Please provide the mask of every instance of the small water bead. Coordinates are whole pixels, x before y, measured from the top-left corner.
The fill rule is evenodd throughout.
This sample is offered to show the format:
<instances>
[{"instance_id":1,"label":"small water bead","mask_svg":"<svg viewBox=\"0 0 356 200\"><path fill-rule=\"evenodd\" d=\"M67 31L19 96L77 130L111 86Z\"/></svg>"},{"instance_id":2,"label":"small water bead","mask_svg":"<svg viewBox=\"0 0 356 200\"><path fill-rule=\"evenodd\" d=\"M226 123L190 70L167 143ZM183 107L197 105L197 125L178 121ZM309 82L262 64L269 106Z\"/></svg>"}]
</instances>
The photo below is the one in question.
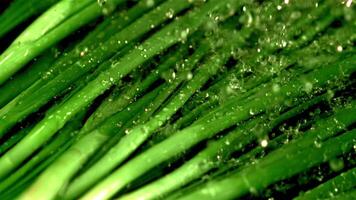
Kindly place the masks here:
<instances>
[{"instance_id":1,"label":"small water bead","mask_svg":"<svg viewBox=\"0 0 356 200\"><path fill-rule=\"evenodd\" d=\"M338 52L342 52L343 51L343 47L340 45L338 45L336 49Z\"/></svg>"},{"instance_id":2,"label":"small water bead","mask_svg":"<svg viewBox=\"0 0 356 200\"><path fill-rule=\"evenodd\" d=\"M190 72L188 73L187 74L187 80L191 80L193 78L193 74Z\"/></svg>"},{"instance_id":3,"label":"small water bead","mask_svg":"<svg viewBox=\"0 0 356 200\"><path fill-rule=\"evenodd\" d=\"M311 92L313 88L313 84L310 82L306 81L304 85L304 90L308 93L310 93Z\"/></svg>"},{"instance_id":4,"label":"small water bead","mask_svg":"<svg viewBox=\"0 0 356 200\"><path fill-rule=\"evenodd\" d=\"M80 52L80 56L82 57L87 54L88 50L87 46L86 48L82 49L84 50Z\"/></svg>"},{"instance_id":5,"label":"small water bead","mask_svg":"<svg viewBox=\"0 0 356 200\"><path fill-rule=\"evenodd\" d=\"M267 147L268 145L268 141L265 139L260 142L260 143L263 148Z\"/></svg>"},{"instance_id":6,"label":"small water bead","mask_svg":"<svg viewBox=\"0 0 356 200\"><path fill-rule=\"evenodd\" d=\"M315 147L320 148L322 147L322 144L317 138L314 142Z\"/></svg>"},{"instance_id":7,"label":"small water bead","mask_svg":"<svg viewBox=\"0 0 356 200\"><path fill-rule=\"evenodd\" d=\"M155 6L153 5L155 4L154 0L147 0L146 2L146 6L149 7Z\"/></svg>"},{"instance_id":8,"label":"small water bead","mask_svg":"<svg viewBox=\"0 0 356 200\"><path fill-rule=\"evenodd\" d=\"M342 170L344 167L344 161L341 159L333 159L329 161L329 165L332 170L336 172Z\"/></svg>"},{"instance_id":9,"label":"small water bead","mask_svg":"<svg viewBox=\"0 0 356 200\"><path fill-rule=\"evenodd\" d=\"M243 6L242 10L244 11L242 12L246 12L247 9L246 6Z\"/></svg>"},{"instance_id":10,"label":"small water bead","mask_svg":"<svg viewBox=\"0 0 356 200\"><path fill-rule=\"evenodd\" d=\"M278 93L280 90L280 85L278 84L273 84L272 86L272 90L274 93Z\"/></svg>"},{"instance_id":11,"label":"small water bead","mask_svg":"<svg viewBox=\"0 0 356 200\"><path fill-rule=\"evenodd\" d=\"M251 115L255 115L257 113L251 108L249 111L250 116Z\"/></svg>"},{"instance_id":12,"label":"small water bead","mask_svg":"<svg viewBox=\"0 0 356 200\"><path fill-rule=\"evenodd\" d=\"M225 143L226 145L230 145L231 144L229 140L226 140Z\"/></svg>"},{"instance_id":13,"label":"small water bead","mask_svg":"<svg viewBox=\"0 0 356 200\"><path fill-rule=\"evenodd\" d=\"M100 7L101 6L102 6L106 4L107 2L107 0L97 0L97 1Z\"/></svg>"},{"instance_id":14,"label":"small water bead","mask_svg":"<svg viewBox=\"0 0 356 200\"><path fill-rule=\"evenodd\" d=\"M229 94L233 94L234 93L234 89L229 86L227 86L226 89L226 93Z\"/></svg>"},{"instance_id":15,"label":"small water bead","mask_svg":"<svg viewBox=\"0 0 356 200\"><path fill-rule=\"evenodd\" d=\"M174 12L171 8L165 15L166 15L166 17L170 19L173 18L174 14Z\"/></svg>"},{"instance_id":16,"label":"small water bead","mask_svg":"<svg viewBox=\"0 0 356 200\"><path fill-rule=\"evenodd\" d=\"M181 40L185 41L186 40L190 30L189 29L188 27L187 29L182 31L180 34L180 36Z\"/></svg>"}]
</instances>

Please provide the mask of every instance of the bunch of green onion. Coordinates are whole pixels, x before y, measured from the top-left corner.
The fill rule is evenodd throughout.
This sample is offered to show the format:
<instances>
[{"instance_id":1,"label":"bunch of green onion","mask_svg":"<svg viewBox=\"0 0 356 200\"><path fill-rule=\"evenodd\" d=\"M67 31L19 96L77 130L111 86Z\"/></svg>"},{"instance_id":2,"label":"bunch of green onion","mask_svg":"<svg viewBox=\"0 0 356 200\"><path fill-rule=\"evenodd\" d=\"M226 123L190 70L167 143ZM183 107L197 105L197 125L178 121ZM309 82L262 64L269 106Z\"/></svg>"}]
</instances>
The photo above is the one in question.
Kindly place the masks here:
<instances>
[{"instance_id":1,"label":"bunch of green onion","mask_svg":"<svg viewBox=\"0 0 356 200\"><path fill-rule=\"evenodd\" d=\"M277 0L39 0L14 0L9 4L0 1L3 7L0 16L0 199L42 200L53 199L81 199L85 200L114 199L136 200L157 199L327 199L356 199L356 10L352 0L313 0L309 1Z\"/></svg>"}]
</instances>

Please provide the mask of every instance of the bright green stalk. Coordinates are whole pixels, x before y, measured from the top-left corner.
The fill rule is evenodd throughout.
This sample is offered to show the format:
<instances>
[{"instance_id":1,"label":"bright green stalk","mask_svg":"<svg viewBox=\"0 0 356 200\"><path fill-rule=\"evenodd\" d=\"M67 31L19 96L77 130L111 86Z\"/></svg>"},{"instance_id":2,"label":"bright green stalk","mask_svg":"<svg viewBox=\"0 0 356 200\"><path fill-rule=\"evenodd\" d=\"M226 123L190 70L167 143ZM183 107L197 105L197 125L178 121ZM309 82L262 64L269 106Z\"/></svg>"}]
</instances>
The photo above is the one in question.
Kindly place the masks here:
<instances>
[{"instance_id":1,"label":"bright green stalk","mask_svg":"<svg viewBox=\"0 0 356 200\"><path fill-rule=\"evenodd\" d=\"M101 6L92 0L63 0L55 5L45 13L21 34L5 52L0 57L0 85L4 82L17 71L20 69L31 60L53 45L61 40L77 29L102 15L103 14ZM112 0L107 3L114 7L118 4L122 3L125 0Z\"/></svg>"},{"instance_id":2,"label":"bright green stalk","mask_svg":"<svg viewBox=\"0 0 356 200\"><path fill-rule=\"evenodd\" d=\"M89 51L96 47L95 42L102 42L102 40L107 39L109 34L118 29L118 28L115 29L108 25L112 24L113 27L120 26L126 24L121 21L127 21L131 20L132 16L128 14L129 16L123 20L121 16L114 19L114 20L110 18L105 20L100 24L92 31L78 44L74 48L68 52L63 53L53 64L52 62L57 56L57 52L51 51L51 54L46 54L37 61L27 70L18 75L14 76L12 80L6 83L1 87L0 92L0 106L2 106L21 92L31 86L31 88L25 91L27 95L32 95L36 91L40 89L44 84L55 77L59 72L64 70L64 68L71 64L81 57L81 53L79 52L85 51L83 52ZM25 95L22 93L19 98L18 96L16 101L24 101L23 96ZM121 23L118 23L119 20Z\"/></svg>"},{"instance_id":3,"label":"bright green stalk","mask_svg":"<svg viewBox=\"0 0 356 200\"><path fill-rule=\"evenodd\" d=\"M0 75L0 85L19 69L28 62L36 56L42 53L38 51L37 55L32 55L28 58L24 60L25 56L33 54L29 52L32 44L40 39L51 31L55 30L55 28L76 13L90 4L94 2L93 0L81 0L77 1L69 0L64 0L59 2L52 7L43 14L24 31L19 35L11 45L0 57L2 61L0 64L1 68ZM24 54L22 59L18 59L19 53ZM46 49L51 46L49 44ZM17 56L17 60L13 59ZM40 49L42 51L45 49Z\"/></svg>"},{"instance_id":4,"label":"bright green stalk","mask_svg":"<svg viewBox=\"0 0 356 200\"><path fill-rule=\"evenodd\" d=\"M178 132L162 142L152 147L143 153L132 159L111 174L82 197L85 199L100 198L98 199L108 198L150 169L164 161L177 155L185 151L201 141L211 137L220 131L236 123L247 119L251 117L251 110L253 115L257 114L270 107L281 103L288 99L299 97L304 93L305 80L310 80L312 84L319 87L331 82L339 77L352 72L356 70L355 66L351 65L354 61L350 58L338 65L332 65L313 71L290 82L282 86L279 94L274 94L270 92L241 105L234 98L228 102L221 108L217 109L206 116L205 120L194 124ZM340 72L339 65L343 66L343 72ZM209 122L209 126L205 125ZM142 129L143 134L146 133ZM158 158L156 155L160 155Z\"/></svg>"},{"instance_id":5,"label":"bright green stalk","mask_svg":"<svg viewBox=\"0 0 356 200\"><path fill-rule=\"evenodd\" d=\"M30 171L34 169L35 166L49 157L51 157L54 152L61 151L63 145L67 148L69 146L64 145L64 144L75 137L73 134L73 132L79 129L82 124L82 121L86 112L83 111L70 121L60 130L55 138L35 155L30 160L4 180L0 184L0 193L10 188L13 184L19 182L20 178L24 178L24 176L27 176Z\"/></svg>"},{"instance_id":6,"label":"bright green stalk","mask_svg":"<svg viewBox=\"0 0 356 200\"><path fill-rule=\"evenodd\" d=\"M91 156L107 139L109 139L111 134L106 130L107 128L104 124L79 140L74 144L62 155L42 173L39 177L31 186L19 199L37 198L46 199L51 199L55 197L59 191L81 167L90 155ZM158 91L156 90L130 106L115 117L115 123L124 123L131 118L141 110L157 95ZM67 166L64 169L63 166Z\"/></svg>"},{"instance_id":7,"label":"bright green stalk","mask_svg":"<svg viewBox=\"0 0 356 200\"><path fill-rule=\"evenodd\" d=\"M349 170L345 172L344 172L337 176L304 193L293 199L298 200L304 200L321 199L332 198L343 192L350 190L356 186L356 168L353 168Z\"/></svg>"},{"instance_id":8,"label":"bright green stalk","mask_svg":"<svg viewBox=\"0 0 356 200\"><path fill-rule=\"evenodd\" d=\"M303 146L303 145L298 147L298 149L294 149L286 154L286 152L277 150L271 153L276 154L282 154L280 160L267 164L263 161L268 161L270 157L269 155L260 160L256 165L250 166L235 174L221 180L211 181L208 184L194 192L182 197L181 199L213 199L217 197L224 199L238 198L252 191L256 192L277 181L285 179L303 171L309 168L324 162L330 159L348 152L352 149L353 141L356 137L356 130L352 130L339 136L323 142L321 148L314 145Z\"/></svg>"},{"instance_id":9,"label":"bright green stalk","mask_svg":"<svg viewBox=\"0 0 356 200\"><path fill-rule=\"evenodd\" d=\"M10 5L0 16L0 38L2 37L18 25L25 21L29 18L43 11L59 0L42 0L36 1L18 0L14 0Z\"/></svg>"},{"instance_id":10,"label":"bright green stalk","mask_svg":"<svg viewBox=\"0 0 356 200\"><path fill-rule=\"evenodd\" d=\"M127 123L123 125L119 122L120 129L116 131L115 135L111 136L110 141L108 141L103 145L101 149L98 150L88 163L86 163L86 168L84 168L84 172L75 179L74 179L72 184L70 184L65 195L64 199L74 199L78 197L83 191L95 183L95 180L99 178L103 174L102 171L98 172L94 171L99 168L97 165L98 160L101 160L106 154L108 150L118 142L121 138L127 134L127 130L136 124L138 120L143 121L148 119L151 115L151 113L155 111L162 103L172 91L164 90L165 92L158 95L153 99L152 99L150 104L144 109L146 111L138 115L137 115L131 120ZM164 91L162 90L168 85L162 85L156 89L160 91ZM109 153L113 154L113 151L109 151ZM88 135L89 138L93 136Z\"/></svg>"},{"instance_id":11,"label":"bright green stalk","mask_svg":"<svg viewBox=\"0 0 356 200\"><path fill-rule=\"evenodd\" d=\"M9 138L2 144L0 146L0 155L1 155L5 152L12 147L26 135L28 134L33 127L31 126L27 127L25 127L20 130L15 134L13 135Z\"/></svg>"},{"instance_id":12,"label":"bright green stalk","mask_svg":"<svg viewBox=\"0 0 356 200\"><path fill-rule=\"evenodd\" d=\"M137 20L129 26L119 32L106 41L100 46L104 48L97 48L90 52L84 57L73 64L48 83L42 86L43 82L39 82L23 94L24 98L20 97L17 98L5 107L0 110L0 136L6 133L7 130L19 121L29 114L37 110L42 105L50 100L54 96L69 86L74 81L82 75L97 66L97 63L101 63L115 54L121 49L127 45L126 42L131 42L151 30L152 26L157 26L165 21L169 19L166 15L167 12L179 12L190 6L192 2L185 1L181 2L178 2L174 0L168 0L159 7L154 9ZM145 47L141 46L140 49L135 49L131 54L131 56L137 56L142 58L134 60L140 61L137 66L150 58L146 57L142 57L146 53L142 51L150 48L148 43L154 40L160 40L157 36L150 41L146 42ZM171 32L171 34L174 34L174 28L166 27L165 33ZM182 37L175 37L170 46L177 42ZM101 80L100 85L101 85L105 82L112 82L109 77L105 80ZM119 60L126 59L127 63L130 56L129 54L127 56ZM175 22L176 26L183 22ZM174 37L173 35L167 36L165 38ZM158 35L163 34L161 30ZM157 51L157 47L156 50L152 49L152 52ZM170 43L170 41L166 41L164 43ZM184 26L190 27L189 24ZM40 85L40 89L36 87ZM36 99L32 98L36 95Z\"/></svg>"},{"instance_id":13,"label":"bright green stalk","mask_svg":"<svg viewBox=\"0 0 356 200\"><path fill-rule=\"evenodd\" d=\"M7 196L11 196L10 200L11 199L15 197L17 197L31 185L36 178L38 178L38 175L42 172L60 156L73 144L74 140L75 139L69 139L66 143L62 144L62 146L54 152L51 156L44 160L35 167L37 168L30 169L32 170L25 174L27 175L23 177L20 180L16 181L15 185L6 185L7 189L2 193ZM11 181L13 181L12 178Z\"/></svg>"}]
</instances>

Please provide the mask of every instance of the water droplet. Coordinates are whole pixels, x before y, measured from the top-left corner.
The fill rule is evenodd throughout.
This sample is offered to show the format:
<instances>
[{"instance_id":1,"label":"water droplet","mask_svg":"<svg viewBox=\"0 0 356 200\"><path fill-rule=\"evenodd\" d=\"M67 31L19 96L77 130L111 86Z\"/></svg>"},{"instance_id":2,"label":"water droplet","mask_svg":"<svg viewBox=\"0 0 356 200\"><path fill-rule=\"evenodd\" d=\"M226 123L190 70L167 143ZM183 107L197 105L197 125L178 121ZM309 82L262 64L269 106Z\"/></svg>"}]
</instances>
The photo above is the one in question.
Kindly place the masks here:
<instances>
[{"instance_id":1,"label":"water droplet","mask_svg":"<svg viewBox=\"0 0 356 200\"><path fill-rule=\"evenodd\" d=\"M100 7L101 6L102 6L106 4L107 0L97 0L97 1Z\"/></svg>"},{"instance_id":2,"label":"water droplet","mask_svg":"<svg viewBox=\"0 0 356 200\"><path fill-rule=\"evenodd\" d=\"M340 45L338 45L336 49L337 49L338 52L342 52L343 51L343 47Z\"/></svg>"},{"instance_id":3,"label":"water droplet","mask_svg":"<svg viewBox=\"0 0 356 200\"><path fill-rule=\"evenodd\" d=\"M185 41L186 40L190 30L189 29L188 27L187 29L182 31L180 34L180 36L181 40Z\"/></svg>"},{"instance_id":4,"label":"water droplet","mask_svg":"<svg viewBox=\"0 0 356 200\"><path fill-rule=\"evenodd\" d=\"M272 89L272 91L276 93L280 91L280 87L279 84L273 84Z\"/></svg>"},{"instance_id":5,"label":"water droplet","mask_svg":"<svg viewBox=\"0 0 356 200\"><path fill-rule=\"evenodd\" d=\"M344 168L344 164L343 160L339 159L333 159L329 161L329 165L332 170L335 171L339 171L343 169Z\"/></svg>"},{"instance_id":6,"label":"water droplet","mask_svg":"<svg viewBox=\"0 0 356 200\"><path fill-rule=\"evenodd\" d=\"M191 80L193 77L193 75L190 71L187 75L187 80Z\"/></svg>"},{"instance_id":7,"label":"water droplet","mask_svg":"<svg viewBox=\"0 0 356 200\"><path fill-rule=\"evenodd\" d=\"M304 90L308 93L310 93L311 92L313 88L313 84L312 83L307 81L308 82L305 82L304 86Z\"/></svg>"},{"instance_id":8,"label":"water droplet","mask_svg":"<svg viewBox=\"0 0 356 200\"><path fill-rule=\"evenodd\" d=\"M314 143L315 147L320 148L322 147L322 143L318 140L315 140Z\"/></svg>"},{"instance_id":9,"label":"water droplet","mask_svg":"<svg viewBox=\"0 0 356 200\"><path fill-rule=\"evenodd\" d=\"M155 6L153 5L155 4L154 0L147 0L146 2L146 6L149 7Z\"/></svg>"},{"instance_id":10,"label":"water droplet","mask_svg":"<svg viewBox=\"0 0 356 200\"><path fill-rule=\"evenodd\" d=\"M262 147L264 148L268 146L268 141L265 139L260 142Z\"/></svg>"},{"instance_id":11,"label":"water droplet","mask_svg":"<svg viewBox=\"0 0 356 200\"><path fill-rule=\"evenodd\" d=\"M354 0L347 0L346 5L346 7L351 7L351 5L353 1Z\"/></svg>"},{"instance_id":12,"label":"water droplet","mask_svg":"<svg viewBox=\"0 0 356 200\"><path fill-rule=\"evenodd\" d=\"M166 15L166 17L171 19L172 17L173 19L174 13L174 12L171 8L165 15Z\"/></svg>"}]
</instances>

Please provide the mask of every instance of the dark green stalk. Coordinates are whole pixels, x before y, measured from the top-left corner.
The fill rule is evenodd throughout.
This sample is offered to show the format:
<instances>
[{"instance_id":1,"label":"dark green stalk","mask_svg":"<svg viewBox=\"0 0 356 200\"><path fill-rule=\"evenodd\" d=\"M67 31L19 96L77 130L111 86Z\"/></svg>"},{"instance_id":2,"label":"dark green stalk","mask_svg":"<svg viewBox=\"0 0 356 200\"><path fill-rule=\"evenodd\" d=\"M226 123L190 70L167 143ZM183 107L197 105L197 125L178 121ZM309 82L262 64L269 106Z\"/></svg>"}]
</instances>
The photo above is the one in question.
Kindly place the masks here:
<instances>
[{"instance_id":1,"label":"dark green stalk","mask_svg":"<svg viewBox=\"0 0 356 200\"><path fill-rule=\"evenodd\" d=\"M50 65L53 63L56 58L56 49L50 51L50 53L47 53L40 57L24 71L19 74L17 74L11 79L6 82L2 85L0 87L0 109L4 106L19 94L26 89L33 83L38 79L45 74Z\"/></svg>"},{"instance_id":2,"label":"dark green stalk","mask_svg":"<svg viewBox=\"0 0 356 200\"><path fill-rule=\"evenodd\" d=\"M332 198L346 191L351 190L356 186L356 168L353 168L349 170L345 172L344 172L337 176L304 193L293 199L297 200L322 199Z\"/></svg>"}]
</instances>

